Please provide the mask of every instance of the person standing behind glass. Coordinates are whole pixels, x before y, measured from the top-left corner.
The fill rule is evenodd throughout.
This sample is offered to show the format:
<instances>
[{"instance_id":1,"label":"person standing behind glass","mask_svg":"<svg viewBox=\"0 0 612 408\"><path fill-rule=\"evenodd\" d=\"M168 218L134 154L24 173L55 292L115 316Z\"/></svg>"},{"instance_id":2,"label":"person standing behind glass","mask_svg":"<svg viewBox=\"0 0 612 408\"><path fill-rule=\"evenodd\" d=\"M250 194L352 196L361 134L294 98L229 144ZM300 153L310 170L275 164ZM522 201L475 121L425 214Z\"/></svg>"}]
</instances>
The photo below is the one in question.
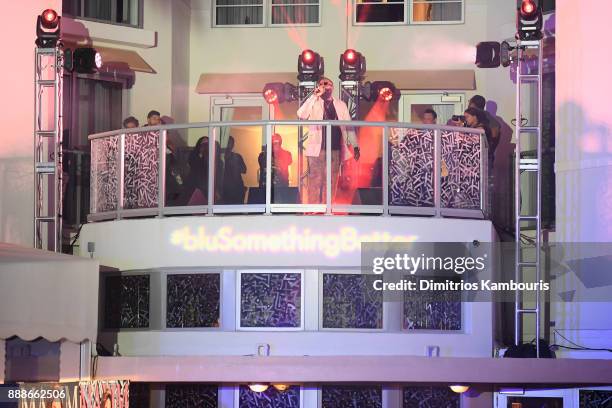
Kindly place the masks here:
<instances>
[{"instance_id":1,"label":"person standing behind glass","mask_svg":"<svg viewBox=\"0 0 612 408\"><path fill-rule=\"evenodd\" d=\"M246 165L241 155L233 151L235 144L234 136L229 136L227 146L225 152L225 167L223 185L223 204L244 204L245 190L244 182L242 176L247 170Z\"/></svg>"}]
</instances>

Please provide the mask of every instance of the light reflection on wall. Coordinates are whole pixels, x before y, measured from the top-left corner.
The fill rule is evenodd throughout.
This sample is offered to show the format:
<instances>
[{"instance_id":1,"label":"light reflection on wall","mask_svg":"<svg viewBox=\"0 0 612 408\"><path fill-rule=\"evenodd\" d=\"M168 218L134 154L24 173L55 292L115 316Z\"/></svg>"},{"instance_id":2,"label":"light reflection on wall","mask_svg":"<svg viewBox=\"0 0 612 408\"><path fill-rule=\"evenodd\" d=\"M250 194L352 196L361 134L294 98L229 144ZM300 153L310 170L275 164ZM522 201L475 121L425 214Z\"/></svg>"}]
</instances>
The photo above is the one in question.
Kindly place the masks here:
<instances>
[{"instance_id":1,"label":"light reflection on wall","mask_svg":"<svg viewBox=\"0 0 612 408\"><path fill-rule=\"evenodd\" d=\"M246 252L267 253L320 253L329 258L335 258L341 254L359 251L363 242L413 242L417 240L417 235L396 235L383 231L370 231L366 233L361 233L354 227L343 227L334 232L317 232L307 228L302 229L292 226L282 230L265 233L240 232L229 226L220 227L216 230L208 231L204 226L193 230L189 225L171 232L170 243L188 252L202 251L209 252L229 252L242 253Z\"/></svg>"}]
</instances>

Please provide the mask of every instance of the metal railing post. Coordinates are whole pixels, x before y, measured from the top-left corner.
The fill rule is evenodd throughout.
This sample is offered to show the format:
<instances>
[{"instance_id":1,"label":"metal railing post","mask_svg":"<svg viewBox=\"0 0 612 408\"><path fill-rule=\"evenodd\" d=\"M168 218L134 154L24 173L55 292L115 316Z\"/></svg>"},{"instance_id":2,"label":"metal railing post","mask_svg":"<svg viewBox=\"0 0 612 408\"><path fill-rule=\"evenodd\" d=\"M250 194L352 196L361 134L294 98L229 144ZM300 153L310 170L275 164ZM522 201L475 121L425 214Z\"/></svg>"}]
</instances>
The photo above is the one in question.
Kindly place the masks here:
<instances>
[{"instance_id":1,"label":"metal railing post","mask_svg":"<svg viewBox=\"0 0 612 408\"><path fill-rule=\"evenodd\" d=\"M166 178L165 180L166 172L166 157L167 131L163 129L159 134L159 141L158 174L158 216L163 218L163 213L165 205L166 189Z\"/></svg>"},{"instance_id":2,"label":"metal railing post","mask_svg":"<svg viewBox=\"0 0 612 408\"><path fill-rule=\"evenodd\" d=\"M433 174L434 182L434 197L435 217L440 217L441 213L441 133L439 129L434 129L434 176Z\"/></svg>"},{"instance_id":3,"label":"metal railing post","mask_svg":"<svg viewBox=\"0 0 612 408\"><path fill-rule=\"evenodd\" d=\"M382 189L382 193L383 215L389 215L388 194L389 187L388 183L389 177L389 129L386 125L383 128L382 140L383 146L382 145L383 156L381 174Z\"/></svg>"},{"instance_id":4,"label":"metal railing post","mask_svg":"<svg viewBox=\"0 0 612 408\"><path fill-rule=\"evenodd\" d=\"M266 181L265 200L265 214L271 214L272 194L272 129L272 125L268 123L265 127L266 153L266 176L265 183Z\"/></svg>"},{"instance_id":5,"label":"metal railing post","mask_svg":"<svg viewBox=\"0 0 612 408\"><path fill-rule=\"evenodd\" d=\"M118 163L119 192L118 197L117 210L117 219L122 219L122 212L124 204L124 199L125 187L124 183L125 149L125 133L121 133L119 136Z\"/></svg>"},{"instance_id":6,"label":"metal railing post","mask_svg":"<svg viewBox=\"0 0 612 408\"><path fill-rule=\"evenodd\" d=\"M209 137L209 147L208 174L208 182L207 201L207 215L212 215L215 195L215 186L216 152L215 145L216 139L216 135L215 128L209 126L208 139Z\"/></svg>"},{"instance_id":7,"label":"metal railing post","mask_svg":"<svg viewBox=\"0 0 612 408\"><path fill-rule=\"evenodd\" d=\"M326 203L326 214L331 216L332 212L332 202L333 198L332 191L332 182L337 182L332 180L332 152L331 139L332 141L331 132L332 127L329 123L325 125L326 131L325 139L326 143Z\"/></svg>"}]
</instances>

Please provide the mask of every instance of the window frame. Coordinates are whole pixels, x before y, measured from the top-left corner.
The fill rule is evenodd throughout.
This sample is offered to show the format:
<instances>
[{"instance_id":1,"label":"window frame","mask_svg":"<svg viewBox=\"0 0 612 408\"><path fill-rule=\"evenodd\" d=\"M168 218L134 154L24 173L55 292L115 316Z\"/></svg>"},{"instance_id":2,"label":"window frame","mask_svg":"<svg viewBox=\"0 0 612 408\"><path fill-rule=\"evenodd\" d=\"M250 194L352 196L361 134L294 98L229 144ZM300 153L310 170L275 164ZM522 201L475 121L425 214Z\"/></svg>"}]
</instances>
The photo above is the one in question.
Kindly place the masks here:
<instances>
[{"instance_id":1,"label":"window frame","mask_svg":"<svg viewBox=\"0 0 612 408\"><path fill-rule=\"evenodd\" d=\"M262 0L261 6L263 9L262 20L262 24L237 24L219 25L217 22L217 8L219 7L223 8L234 7L259 7L259 5L234 5L230 6L224 5L220 6L216 5L218 0L212 0L211 27L214 28L253 28L257 27L272 28L279 27L279 28L291 26L310 27L316 27L321 26L323 1L319 0L317 4L318 10L318 23L282 24L272 23L272 8L275 6L271 0ZM313 5L315 4L303 3L302 2L294 5Z\"/></svg>"},{"instance_id":2,"label":"window frame","mask_svg":"<svg viewBox=\"0 0 612 408\"><path fill-rule=\"evenodd\" d=\"M117 13L116 0L111 1L111 20L105 20L97 18L89 17L84 17L84 5L86 0L78 0L80 4L79 7L80 9L78 14L64 13L65 16L76 19L81 20L126 27L134 28L139 29L143 29L144 25L144 0L137 0L138 13L137 14L137 23L133 24L116 22Z\"/></svg>"},{"instance_id":3,"label":"window frame","mask_svg":"<svg viewBox=\"0 0 612 408\"><path fill-rule=\"evenodd\" d=\"M273 0L263 0L269 2L269 7L267 7L269 15L269 23L268 27L287 27L291 26L312 27L316 27L321 26L322 14L321 7L322 9L322 0L317 0L316 6L318 7L318 12L317 23L301 23L297 24L279 23L272 23L272 11L275 6L273 3ZM292 4L289 6L311 6L316 4L310 3L303 3L303 0L295 0L300 3ZM285 6L285 4L281 5L276 5L276 7L281 6Z\"/></svg>"},{"instance_id":4,"label":"window frame","mask_svg":"<svg viewBox=\"0 0 612 408\"><path fill-rule=\"evenodd\" d=\"M414 7L414 2L416 1L420 2L416 4L419 4L423 1L421 0L406 0L410 3L409 10L409 25L452 25L465 24L465 0L450 0L446 1L434 0L428 0L434 3L451 3L460 3L461 7L461 20L445 21L414 21L413 11Z\"/></svg>"},{"instance_id":5,"label":"window frame","mask_svg":"<svg viewBox=\"0 0 612 408\"><path fill-rule=\"evenodd\" d=\"M305 331L305 308L306 304L305 299L305 273L304 269L244 269L240 270L236 270L236 303L235 312L236 316L235 327L236 327L235 331L259 331L286 332ZM300 325L296 327L265 327L261 326L255 327L243 327L241 324L241 301L242 297L241 290L242 274L261 274L263 273L272 274L300 274Z\"/></svg>"},{"instance_id":6,"label":"window frame","mask_svg":"<svg viewBox=\"0 0 612 408\"><path fill-rule=\"evenodd\" d=\"M353 15L352 20L352 26L391 26L414 25L452 25L465 24L465 11L466 9L465 0L449 1L451 3L456 2L461 3L461 20L451 21L414 21L413 14L414 0L403 0L402 4L404 5L404 16L402 22L357 22L357 0L352 0ZM446 3L446 1L432 0L433 2ZM378 4L390 4L388 3L375 3ZM400 4L399 2L394 4Z\"/></svg>"}]
</instances>

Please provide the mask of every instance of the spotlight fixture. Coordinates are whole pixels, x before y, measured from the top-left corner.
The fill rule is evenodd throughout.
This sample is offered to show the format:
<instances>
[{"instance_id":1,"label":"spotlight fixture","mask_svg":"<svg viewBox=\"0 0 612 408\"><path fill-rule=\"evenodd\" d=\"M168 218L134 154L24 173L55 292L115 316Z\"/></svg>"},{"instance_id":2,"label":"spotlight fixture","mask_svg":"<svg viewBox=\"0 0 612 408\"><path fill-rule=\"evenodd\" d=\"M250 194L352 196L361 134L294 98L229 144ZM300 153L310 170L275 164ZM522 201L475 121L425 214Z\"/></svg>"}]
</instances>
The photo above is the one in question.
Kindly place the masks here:
<instances>
[{"instance_id":1,"label":"spotlight fixture","mask_svg":"<svg viewBox=\"0 0 612 408\"><path fill-rule=\"evenodd\" d=\"M88 48L76 48L73 52L68 51L64 53L67 61L66 66L67 69L76 71L78 73L82 73L89 74L97 72L102 67L103 63L102 56L96 49L87 47ZM71 62L69 59L71 54Z\"/></svg>"},{"instance_id":2,"label":"spotlight fixture","mask_svg":"<svg viewBox=\"0 0 612 408\"><path fill-rule=\"evenodd\" d=\"M360 53L352 49L347 49L340 57L339 67L340 65L340 75L339 77L341 81L360 81L364 78L366 70L366 61L364 56Z\"/></svg>"},{"instance_id":3,"label":"spotlight fixture","mask_svg":"<svg viewBox=\"0 0 612 408\"><path fill-rule=\"evenodd\" d=\"M369 101L375 101L377 100L385 102L389 102L393 100L398 100L400 96L400 92L399 91L392 82L386 81L376 81L372 82L367 82L363 85L361 89L361 93L364 98Z\"/></svg>"},{"instance_id":4,"label":"spotlight fixture","mask_svg":"<svg viewBox=\"0 0 612 408\"><path fill-rule=\"evenodd\" d=\"M291 102L297 99L298 93L297 87L292 84L288 83L279 83L269 83L265 84L262 94L264 98L268 104Z\"/></svg>"},{"instance_id":5,"label":"spotlight fixture","mask_svg":"<svg viewBox=\"0 0 612 408\"><path fill-rule=\"evenodd\" d=\"M268 384L258 383L253 383L255 384L250 384L248 385L251 391L259 393L264 392L269 388L269 385Z\"/></svg>"},{"instance_id":6,"label":"spotlight fixture","mask_svg":"<svg viewBox=\"0 0 612 408\"><path fill-rule=\"evenodd\" d=\"M543 21L542 12L535 1L536 0L522 0L517 13L517 31L516 38L522 41L542 40L542 27Z\"/></svg>"},{"instance_id":7,"label":"spotlight fixture","mask_svg":"<svg viewBox=\"0 0 612 408\"><path fill-rule=\"evenodd\" d=\"M60 22L61 18L54 9L46 9L37 17L36 34L37 34L36 45L41 48L55 48L60 36Z\"/></svg>"},{"instance_id":8,"label":"spotlight fixture","mask_svg":"<svg viewBox=\"0 0 612 408\"><path fill-rule=\"evenodd\" d=\"M507 41L503 41L500 45L500 62L503 67L508 67L512 62L512 58L511 53L514 49Z\"/></svg>"},{"instance_id":9,"label":"spotlight fixture","mask_svg":"<svg viewBox=\"0 0 612 408\"><path fill-rule=\"evenodd\" d=\"M288 384L272 384L272 385L276 390L280 392L283 392L287 391L290 387L290 385Z\"/></svg>"},{"instance_id":10,"label":"spotlight fixture","mask_svg":"<svg viewBox=\"0 0 612 408\"><path fill-rule=\"evenodd\" d=\"M476 49L476 59L475 63L478 68L496 68L500 66L500 52L501 50L499 42L494 42L490 41L488 42L481 42L477 44Z\"/></svg>"},{"instance_id":11,"label":"spotlight fixture","mask_svg":"<svg viewBox=\"0 0 612 408\"><path fill-rule=\"evenodd\" d=\"M452 391L456 393L460 394L464 393L469 390L470 387L467 385L458 384L454 385L451 385L449 386Z\"/></svg>"},{"instance_id":12,"label":"spotlight fixture","mask_svg":"<svg viewBox=\"0 0 612 408\"><path fill-rule=\"evenodd\" d=\"M308 81L311 82L316 82L324 73L324 60L319 54L309 49L305 49L298 57L298 80L302 82Z\"/></svg>"}]
</instances>

